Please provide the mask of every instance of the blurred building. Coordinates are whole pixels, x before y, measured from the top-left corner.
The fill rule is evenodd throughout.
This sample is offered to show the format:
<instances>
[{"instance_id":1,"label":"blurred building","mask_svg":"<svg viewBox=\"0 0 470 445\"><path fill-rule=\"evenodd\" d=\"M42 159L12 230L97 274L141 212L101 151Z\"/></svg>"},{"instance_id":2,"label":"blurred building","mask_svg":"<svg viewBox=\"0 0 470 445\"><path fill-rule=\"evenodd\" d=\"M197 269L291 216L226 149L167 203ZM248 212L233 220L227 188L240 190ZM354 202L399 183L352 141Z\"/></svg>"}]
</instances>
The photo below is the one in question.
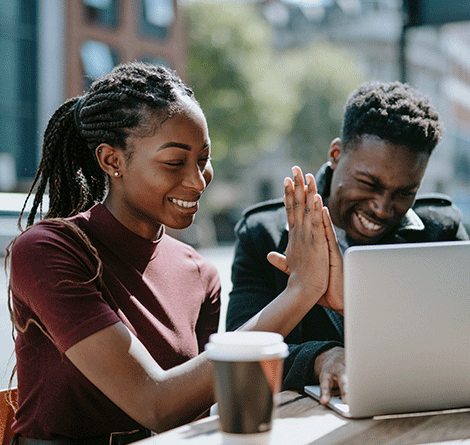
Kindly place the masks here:
<instances>
[{"instance_id":1,"label":"blurred building","mask_svg":"<svg viewBox=\"0 0 470 445\"><path fill-rule=\"evenodd\" d=\"M139 60L166 65L176 70L181 77L185 78L185 38L184 28L177 0L0 0L0 51L3 68L0 73L0 191L22 191L28 189L39 162L42 135L48 120L57 107L67 98L82 94L94 79L109 71L119 62Z\"/></svg>"},{"instance_id":2,"label":"blurred building","mask_svg":"<svg viewBox=\"0 0 470 445\"><path fill-rule=\"evenodd\" d=\"M464 212L466 222L470 224L470 22L461 20L470 20L470 3L456 0L422 1L404 0L413 6L427 4L432 8L428 13L433 15L431 25L404 27L410 17L401 0L260 0L260 7L263 15L271 24L275 31L273 44L279 50L306 45L314 39L331 41L346 48L357 60L366 79L387 81L404 80L429 97L434 106L438 109L444 124L444 133L442 141L433 153L420 192L438 191L449 194ZM279 171L279 177L270 177L272 196L282 196L282 176L287 174L282 153L270 154L265 164L259 165L256 174L250 173L251 177L259 178L259 183L254 188L253 199L257 199L266 188L267 175L262 173ZM443 14L451 22L439 23L439 14ZM278 158L278 168L273 170L273 160Z\"/></svg>"}]
</instances>

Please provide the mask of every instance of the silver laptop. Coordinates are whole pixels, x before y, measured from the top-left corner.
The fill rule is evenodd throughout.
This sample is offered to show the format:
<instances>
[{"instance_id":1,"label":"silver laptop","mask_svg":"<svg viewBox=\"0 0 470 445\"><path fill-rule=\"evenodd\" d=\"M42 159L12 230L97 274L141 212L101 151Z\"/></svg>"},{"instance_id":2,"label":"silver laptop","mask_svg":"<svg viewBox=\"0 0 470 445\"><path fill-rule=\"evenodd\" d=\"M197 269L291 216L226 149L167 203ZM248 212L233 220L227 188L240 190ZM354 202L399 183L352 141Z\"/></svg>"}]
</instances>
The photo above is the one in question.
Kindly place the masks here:
<instances>
[{"instance_id":1,"label":"silver laptop","mask_svg":"<svg viewBox=\"0 0 470 445\"><path fill-rule=\"evenodd\" d=\"M346 417L359 418L404 413L413 413L470 407L470 241L372 246L358 246L347 249L344 256L345 340L346 371L349 385L346 405L335 396L329 406ZM319 387L307 386L305 392L314 397L319 398Z\"/></svg>"}]
</instances>

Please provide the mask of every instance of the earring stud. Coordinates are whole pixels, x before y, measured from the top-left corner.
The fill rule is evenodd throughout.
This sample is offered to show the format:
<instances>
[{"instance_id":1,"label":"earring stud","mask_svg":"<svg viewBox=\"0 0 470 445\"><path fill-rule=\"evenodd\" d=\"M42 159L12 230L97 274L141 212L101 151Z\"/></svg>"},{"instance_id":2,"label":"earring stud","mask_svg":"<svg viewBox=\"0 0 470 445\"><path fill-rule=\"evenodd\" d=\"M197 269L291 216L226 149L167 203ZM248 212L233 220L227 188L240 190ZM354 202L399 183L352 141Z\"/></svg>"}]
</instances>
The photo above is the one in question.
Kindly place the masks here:
<instances>
[{"instance_id":1,"label":"earring stud","mask_svg":"<svg viewBox=\"0 0 470 445\"><path fill-rule=\"evenodd\" d=\"M114 176L117 176L115 177L119 176L119 172L117 170L115 173L114 171Z\"/></svg>"}]
</instances>

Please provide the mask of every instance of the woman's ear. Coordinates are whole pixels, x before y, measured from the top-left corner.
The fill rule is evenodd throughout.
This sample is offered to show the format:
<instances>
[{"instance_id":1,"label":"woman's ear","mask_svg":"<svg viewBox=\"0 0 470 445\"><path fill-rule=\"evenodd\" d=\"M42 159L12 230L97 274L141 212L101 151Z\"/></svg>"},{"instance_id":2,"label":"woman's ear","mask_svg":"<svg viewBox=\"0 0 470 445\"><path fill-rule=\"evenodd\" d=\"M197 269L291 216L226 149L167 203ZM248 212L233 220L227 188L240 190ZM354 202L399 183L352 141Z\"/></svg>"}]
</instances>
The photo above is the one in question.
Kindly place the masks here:
<instances>
[{"instance_id":1,"label":"woman's ear","mask_svg":"<svg viewBox=\"0 0 470 445\"><path fill-rule=\"evenodd\" d=\"M331 165L330 165L333 170L336 168L343 152L343 147L342 142L340 138L335 138L331 143L328 152L328 159Z\"/></svg>"},{"instance_id":2,"label":"woman's ear","mask_svg":"<svg viewBox=\"0 0 470 445\"><path fill-rule=\"evenodd\" d=\"M121 175L122 157L122 151L111 146L111 145L105 143L101 143L96 149L95 153L99 164L102 170L111 177L118 177Z\"/></svg>"}]
</instances>

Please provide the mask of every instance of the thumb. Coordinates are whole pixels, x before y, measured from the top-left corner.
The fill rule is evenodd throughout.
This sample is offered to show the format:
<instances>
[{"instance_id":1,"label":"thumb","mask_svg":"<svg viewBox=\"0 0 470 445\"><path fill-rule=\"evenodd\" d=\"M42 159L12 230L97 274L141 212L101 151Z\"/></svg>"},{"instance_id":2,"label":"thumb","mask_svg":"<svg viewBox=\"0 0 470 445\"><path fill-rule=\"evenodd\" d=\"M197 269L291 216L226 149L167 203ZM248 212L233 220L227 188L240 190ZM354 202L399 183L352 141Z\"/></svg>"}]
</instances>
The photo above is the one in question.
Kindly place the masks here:
<instances>
[{"instance_id":1,"label":"thumb","mask_svg":"<svg viewBox=\"0 0 470 445\"><path fill-rule=\"evenodd\" d=\"M289 269L288 268L287 261L285 256L277 252L272 251L268 253L267 258L268 262L275 267L289 275L290 273Z\"/></svg>"},{"instance_id":2,"label":"thumb","mask_svg":"<svg viewBox=\"0 0 470 445\"><path fill-rule=\"evenodd\" d=\"M330 257L330 263L334 266L342 266L342 255L333 226L328 210L325 206L323 209L323 221L325 229Z\"/></svg>"}]
</instances>

